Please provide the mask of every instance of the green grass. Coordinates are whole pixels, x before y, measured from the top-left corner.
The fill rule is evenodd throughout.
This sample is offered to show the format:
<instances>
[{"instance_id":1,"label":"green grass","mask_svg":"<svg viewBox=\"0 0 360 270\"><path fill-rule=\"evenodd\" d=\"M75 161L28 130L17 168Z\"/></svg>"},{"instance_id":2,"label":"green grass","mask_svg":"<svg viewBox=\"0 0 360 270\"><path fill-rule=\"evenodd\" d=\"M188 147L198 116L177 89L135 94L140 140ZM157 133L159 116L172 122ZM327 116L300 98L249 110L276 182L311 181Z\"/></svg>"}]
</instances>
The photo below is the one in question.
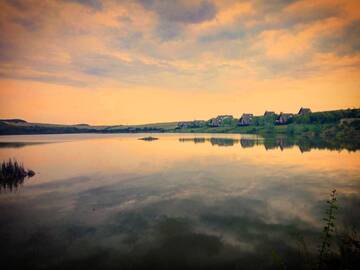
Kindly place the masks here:
<instances>
[{"instance_id":1,"label":"green grass","mask_svg":"<svg viewBox=\"0 0 360 270\"><path fill-rule=\"evenodd\" d=\"M158 128L170 130L171 129L175 129L177 126L178 122L166 122L162 123L152 123L148 124L134 125L129 125L125 127L142 128L147 127Z\"/></svg>"},{"instance_id":2,"label":"green grass","mask_svg":"<svg viewBox=\"0 0 360 270\"><path fill-rule=\"evenodd\" d=\"M272 133L275 134L287 134L290 126L294 129L294 134L302 134L305 132L311 132L316 129L314 125L305 125L289 124L291 125L286 125L272 126L272 128L265 126L253 126L255 125L247 126L232 126L212 127L190 128L185 128L176 130L175 132L186 133L230 133L249 134L253 134L268 135ZM321 130L326 126L321 126L320 129Z\"/></svg>"},{"instance_id":3,"label":"green grass","mask_svg":"<svg viewBox=\"0 0 360 270\"><path fill-rule=\"evenodd\" d=\"M341 110L322 112L317 112L305 115L295 115L288 125L275 125L276 116L269 117L259 116L254 116L252 125L243 127L237 126L238 119L233 119L223 124L225 125L218 127L210 127L205 124L201 127L197 128L187 128L177 129L178 122L168 122L133 125L115 125L101 126L79 125L65 125L49 124L31 123L23 121L4 120L0 120L0 134L21 134L74 133L96 133L157 132L197 133L238 133L267 135L282 134L291 135L320 136L330 136L340 139L354 137L360 139L360 109L349 109L345 110ZM340 125L341 119L353 119L353 122Z\"/></svg>"}]
</instances>

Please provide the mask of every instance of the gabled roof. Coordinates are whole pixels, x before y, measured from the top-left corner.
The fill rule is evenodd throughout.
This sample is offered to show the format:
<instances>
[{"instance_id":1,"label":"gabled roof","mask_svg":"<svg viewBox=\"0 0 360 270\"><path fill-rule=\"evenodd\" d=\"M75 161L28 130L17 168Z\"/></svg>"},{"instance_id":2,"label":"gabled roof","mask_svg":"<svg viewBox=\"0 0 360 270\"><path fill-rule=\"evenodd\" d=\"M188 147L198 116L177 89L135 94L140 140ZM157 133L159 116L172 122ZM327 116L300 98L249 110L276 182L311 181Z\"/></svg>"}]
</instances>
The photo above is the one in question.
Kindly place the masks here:
<instances>
[{"instance_id":1,"label":"gabled roof","mask_svg":"<svg viewBox=\"0 0 360 270\"><path fill-rule=\"evenodd\" d=\"M281 112L278 118L278 119L282 117L285 118L293 117L293 114L291 113L283 113Z\"/></svg>"},{"instance_id":2,"label":"gabled roof","mask_svg":"<svg viewBox=\"0 0 360 270\"><path fill-rule=\"evenodd\" d=\"M309 108L305 108L301 107L298 113L298 114L302 114L311 113L311 109Z\"/></svg>"},{"instance_id":3,"label":"gabled roof","mask_svg":"<svg viewBox=\"0 0 360 270\"><path fill-rule=\"evenodd\" d=\"M221 119L226 118L233 118L233 116L231 115L219 115L215 118L219 119L223 118Z\"/></svg>"},{"instance_id":4,"label":"gabled roof","mask_svg":"<svg viewBox=\"0 0 360 270\"><path fill-rule=\"evenodd\" d=\"M277 118L276 122L281 124L286 123L289 119L293 117L293 114L291 113L283 113L281 112L279 116Z\"/></svg>"},{"instance_id":5,"label":"gabled roof","mask_svg":"<svg viewBox=\"0 0 360 270\"><path fill-rule=\"evenodd\" d=\"M274 111L265 111L264 116L275 115L276 115Z\"/></svg>"},{"instance_id":6,"label":"gabled roof","mask_svg":"<svg viewBox=\"0 0 360 270\"><path fill-rule=\"evenodd\" d=\"M253 114L245 113L240 117L243 118L249 118L253 117Z\"/></svg>"},{"instance_id":7,"label":"gabled roof","mask_svg":"<svg viewBox=\"0 0 360 270\"><path fill-rule=\"evenodd\" d=\"M252 121L253 117L253 114L250 114L244 113L239 120L239 125L250 125Z\"/></svg>"}]
</instances>

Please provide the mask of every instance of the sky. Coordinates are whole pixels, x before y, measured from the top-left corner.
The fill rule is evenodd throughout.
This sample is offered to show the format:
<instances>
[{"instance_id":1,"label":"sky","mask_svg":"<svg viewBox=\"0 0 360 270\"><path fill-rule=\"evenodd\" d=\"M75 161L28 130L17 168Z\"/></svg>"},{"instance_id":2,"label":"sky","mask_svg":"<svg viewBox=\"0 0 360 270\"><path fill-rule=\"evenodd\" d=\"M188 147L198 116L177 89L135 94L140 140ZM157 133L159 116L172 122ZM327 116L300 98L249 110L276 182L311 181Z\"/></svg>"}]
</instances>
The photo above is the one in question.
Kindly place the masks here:
<instances>
[{"instance_id":1,"label":"sky","mask_svg":"<svg viewBox=\"0 0 360 270\"><path fill-rule=\"evenodd\" d=\"M0 0L0 118L19 118L34 122L74 124L78 123L99 124L133 124L200 119L207 119L220 114L231 114L238 118L243 113L263 114L266 109L281 112L297 112L301 106L317 111L360 107L360 1L356 0L212 0L131 0Z\"/></svg>"}]
</instances>

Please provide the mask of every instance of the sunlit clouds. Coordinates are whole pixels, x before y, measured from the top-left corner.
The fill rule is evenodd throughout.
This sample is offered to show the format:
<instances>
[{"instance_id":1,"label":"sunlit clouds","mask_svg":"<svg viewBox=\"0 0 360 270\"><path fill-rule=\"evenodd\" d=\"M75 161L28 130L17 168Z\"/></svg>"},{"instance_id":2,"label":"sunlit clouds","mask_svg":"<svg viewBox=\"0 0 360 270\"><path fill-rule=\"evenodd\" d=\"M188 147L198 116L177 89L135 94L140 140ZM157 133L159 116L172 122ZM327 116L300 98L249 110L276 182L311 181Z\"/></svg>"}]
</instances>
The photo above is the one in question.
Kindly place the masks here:
<instances>
[{"instance_id":1,"label":"sunlit clouds","mask_svg":"<svg viewBox=\"0 0 360 270\"><path fill-rule=\"evenodd\" d=\"M315 1L277 0L265 1L255 0L233 1L164 1L154 0L124 1L76 0L32 1L0 0L0 118L14 117L40 122L108 124L157 122L198 119L207 119L218 114L232 114L237 117L244 112L260 114L267 109L278 111L295 111L302 106L310 107L316 111L360 106L360 3L355 0L323 0Z\"/></svg>"}]
</instances>

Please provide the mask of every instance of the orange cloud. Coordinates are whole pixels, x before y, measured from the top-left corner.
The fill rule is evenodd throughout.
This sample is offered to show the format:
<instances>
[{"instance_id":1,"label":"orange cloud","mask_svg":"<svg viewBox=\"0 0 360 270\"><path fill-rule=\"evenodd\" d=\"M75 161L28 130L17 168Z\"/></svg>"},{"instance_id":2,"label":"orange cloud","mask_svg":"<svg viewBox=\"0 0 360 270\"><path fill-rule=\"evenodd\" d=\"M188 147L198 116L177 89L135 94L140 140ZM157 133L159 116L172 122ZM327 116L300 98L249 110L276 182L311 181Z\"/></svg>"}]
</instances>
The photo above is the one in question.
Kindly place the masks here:
<instances>
[{"instance_id":1,"label":"orange cloud","mask_svg":"<svg viewBox=\"0 0 360 270\"><path fill-rule=\"evenodd\" d=\"M349 107L359 107L359 64L360 6L359 1L331 0L282 2L278 1L278 5L249 0L245 1L209 1L192 6L190 2L179 3L177 7L160 2L150 6L134 1L124 2L110 1L82 4L78 1L25 1L17 5L10 1L1 1L0 6L0 90L1 103L0 117L19 117L35 121L67 123L81 122L96 123L139 123L201 118L205 119L220 113L230 113L238 116L243 112L261 113L266 109L281 111L295 111L301 106L310 106L314 110L322 110Z\"/></svg>"}]
</instances>

